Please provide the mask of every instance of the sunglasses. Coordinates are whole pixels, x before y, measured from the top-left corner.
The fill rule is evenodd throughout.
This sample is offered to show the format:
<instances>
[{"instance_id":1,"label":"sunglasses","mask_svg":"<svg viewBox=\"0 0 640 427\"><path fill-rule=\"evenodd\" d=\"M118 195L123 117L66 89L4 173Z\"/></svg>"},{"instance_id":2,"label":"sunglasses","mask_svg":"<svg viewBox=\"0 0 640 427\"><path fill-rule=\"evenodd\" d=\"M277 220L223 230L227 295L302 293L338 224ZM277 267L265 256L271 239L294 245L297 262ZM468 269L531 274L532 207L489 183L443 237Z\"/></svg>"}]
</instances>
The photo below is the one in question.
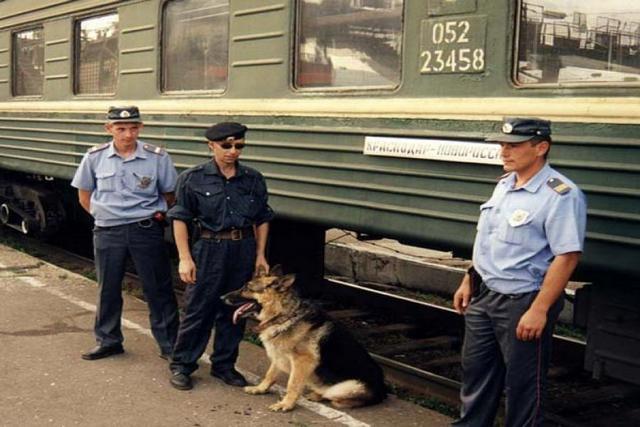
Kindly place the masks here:
<instances>
[{"instance_id":1,"label":"sunglasses","mask_svg":"<svg viewBox=\"0 0 640 427\"><path fill-rule=\"evenodd\" d=\"M236 150L241 150L245 147L246 143L237 143L225 142L221 142L223 143L218 143L221 148L225 150L229 150L234 147L235 147Z\"/></svg>"}]
</instances>

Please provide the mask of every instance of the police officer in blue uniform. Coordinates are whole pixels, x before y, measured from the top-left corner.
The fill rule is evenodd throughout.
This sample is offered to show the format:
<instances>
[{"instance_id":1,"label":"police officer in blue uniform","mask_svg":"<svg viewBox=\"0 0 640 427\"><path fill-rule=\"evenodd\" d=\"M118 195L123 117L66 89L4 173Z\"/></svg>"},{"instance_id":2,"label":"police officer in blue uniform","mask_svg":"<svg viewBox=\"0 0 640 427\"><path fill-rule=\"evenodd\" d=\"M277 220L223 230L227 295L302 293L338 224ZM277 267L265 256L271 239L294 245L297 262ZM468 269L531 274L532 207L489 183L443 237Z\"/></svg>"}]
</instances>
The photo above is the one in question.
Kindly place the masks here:
<instances>
[{"instance_id":1,"label":"police officer in blue uniform","mask_svg":"<svg viewBox=\"0 0 640 427\"><path fill-rule=\"evenodd\" d=\"M212 328L215 324L215 340L211 357L211 374L234 386L246 386L246 380L234 367L244 329L244 321L234 325L232 318L232 308L223 304L220 296L244 285L258 268L270 269L264 254L269 228L268 222L275 216L267 202L267 188L263 176L257 171L237 162L246 144L244 137L247 129L244 125L233 122L223 122L210 127L205 134L214 159L183 172L178 179L176 204L169 212L169 217L173 219L174 235L180 259L179 264L180 277L187 284L184 313L170 367L173 374L170 381L175 388L185 391L192 388L191 374L198 368L197 362L204 352L211 334Z\"/></svg>"},{"instance_id":2,"label":"police officer in blue uniform","mask_svg":"<svg viewBox=\"0 0 640 427\"><path fill-rule=\"evenodd\" d=\"M161 357L168 359L175 342L179 320L175 296L173 291L170 265L164 241L162 213L173 203L177 174L170 158L164 149L138 141L138 135L143 126L138 108L134 106L109 108L105 129L113 137L112 141L92 148L86 153L72 181L72 185L78 189L79 201L82 207L93 216L95 224L93 244L99 292L94 331L98 346L81 356L86 360L94 360L123 353L121 325L122 304L121 285L125 270L125 259L130 255L142 282L144 294L149 306L151 330L160 348Z\"/></svg>"},{"instance_id":3,"label":"police officer in blue uniform","mask_svg":"<svg viewBox=\"0 0 640 427\"><path fill-rule=\"evenodd\" d=\"M542 425L542 406L554 324L562 308L564 289L579 260L583 248L586 220L586 198L573 182L549 166L546 161L551 142L550 121L532 118L506 118L501 133L486 140L500 142L505 174L498 183L491 198L482 205L473 252L473 266L465 276L454 296L454 308L465 317L465 339L462 352L463 382L461 393L461 417L452 425L461 426L492 426L503 390L506 394L505 426Z\"/></svg>"}]
</instances>

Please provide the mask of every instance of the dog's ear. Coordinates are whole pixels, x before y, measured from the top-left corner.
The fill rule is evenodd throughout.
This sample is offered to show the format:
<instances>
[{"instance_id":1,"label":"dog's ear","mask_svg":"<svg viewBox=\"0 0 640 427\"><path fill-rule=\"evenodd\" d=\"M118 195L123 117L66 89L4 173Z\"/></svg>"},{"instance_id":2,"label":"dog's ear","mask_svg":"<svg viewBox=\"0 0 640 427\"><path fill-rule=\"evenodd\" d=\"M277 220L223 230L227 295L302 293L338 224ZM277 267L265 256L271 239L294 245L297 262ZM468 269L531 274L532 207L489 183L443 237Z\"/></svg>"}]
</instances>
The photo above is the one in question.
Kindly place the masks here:
<instances>
[{"instance_id":1,"label":"dog's ear","mask_svg":"<svg viewBox=\"0 0 640 427\"><path fill-rule=\"evenodd\" d=\"M266 269L263 265L260 265L255 272L254 275L255 278L263 277L267 275L268 273Z\"/></svg>"},{"instance_id":2,"label":"dog's ear","mask_svg":"<svg viewBox=\"0 0 640 427\"><path fill-rule=\"evenodd\" d=\"M295 281L295 274L287 274L287 275L280 277L278 280L277 286L276 286L278 290L285 290L292 286Z\"/></svg>"},{"instance_id":3,"label":"dog's ear","mask_svg":"<svg viewBox=\"0 0 640 427\"><path fill-rule=\"evenodd\" d=\"M282 276L283 274L282 268L280 264L278 264L270 268L269 273L270 276Z\"/></svg>"}]
</instances>

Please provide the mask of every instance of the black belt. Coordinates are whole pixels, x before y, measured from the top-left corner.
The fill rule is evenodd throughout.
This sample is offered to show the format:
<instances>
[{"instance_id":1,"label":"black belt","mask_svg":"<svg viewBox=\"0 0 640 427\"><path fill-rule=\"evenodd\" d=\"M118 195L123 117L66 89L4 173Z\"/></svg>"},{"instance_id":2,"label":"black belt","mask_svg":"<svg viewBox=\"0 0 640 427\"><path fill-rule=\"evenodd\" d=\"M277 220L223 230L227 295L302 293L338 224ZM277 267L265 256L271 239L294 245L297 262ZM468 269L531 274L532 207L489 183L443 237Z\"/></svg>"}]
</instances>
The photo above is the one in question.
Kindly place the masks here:
<instances>
[{"instance_id":1,"label":"black belt","mask_svg":"<svg viewBox=\"0 0 640 427\"><path fill-rule=\"evenodd\" d=\"M200 232L199 238L203 239L220 240L240 240L248 238L252 238L254 235L254 231L253 226L245 227L246 228L236 229L224 230L216 232L204 229Z\"/></svg>"},{"instance_id":2,"label":"black belt","mask_svg":"<svg viewBox=\"0 0 640 427\"><path fill-rule=\"evenodd\" d=\"M152 218L145 218L145 219L130 223L121 224L112 226L95 226L99 229L112 229L120 227L124 227L134 225L140 226L142 228L150 228L158 221L156 221Z\"/></svg>"}]
</instances>

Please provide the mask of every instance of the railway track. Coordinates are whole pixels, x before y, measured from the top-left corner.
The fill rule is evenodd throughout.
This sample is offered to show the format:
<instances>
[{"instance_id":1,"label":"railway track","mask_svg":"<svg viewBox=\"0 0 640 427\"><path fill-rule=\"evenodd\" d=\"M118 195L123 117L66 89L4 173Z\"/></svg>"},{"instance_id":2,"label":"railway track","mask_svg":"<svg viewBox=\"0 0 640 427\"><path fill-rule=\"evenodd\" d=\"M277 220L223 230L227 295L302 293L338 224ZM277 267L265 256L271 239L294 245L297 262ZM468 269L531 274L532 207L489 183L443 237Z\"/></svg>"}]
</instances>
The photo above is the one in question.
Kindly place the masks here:
<instances>
[{"instance_id":1,"label":"railway track","mask_svg":"<svg viewBox=\"0 0 640 427\"><path fill-rule=\"evenodd\" d=\"M382 290L347 282L329 277L322 286L322 303L333 318L347 325L385 370L386 377L398 393L454 416L458 404L458 395L460 384L460 349L463 331L463 318L451 309ZM611 380L595 381L581 368L584 355L584 342L554 335L554 355L550 372L548 417L547 426L636 426L640 415L640 387ZM66 269L93 277L93 261L89 258L59 247L19 236L0 229L0 242L10 240L13 246L17 246L37 257ZM138 289L136 274L128 273L123 287L135 294ZM178 287L179 298L182 291Z\"/></svg>"},{"instance_id":2,"label":"railway track","mask_svg":"<svg viewBox=\"0 0 640 427\"><path fill-rule=\"evenodd\" d=\"M378 362L382 365L388 379L398 387L408 390L412 395L434 397L452 407L457 407L460 382L460 348L463 332L463 318L451 309L388 292L334 279L325 282L327 298L335 297L337 308L327 307L330 313L349 326L352 331L367 347ZM552 363L549 374L549 390L546 426L600 426L604 427L637 425L640 413L640 387L613 380L595 381L582 367L585 349L585 343L575 339L554 335Z\"/></svg>"}]
</instances>

